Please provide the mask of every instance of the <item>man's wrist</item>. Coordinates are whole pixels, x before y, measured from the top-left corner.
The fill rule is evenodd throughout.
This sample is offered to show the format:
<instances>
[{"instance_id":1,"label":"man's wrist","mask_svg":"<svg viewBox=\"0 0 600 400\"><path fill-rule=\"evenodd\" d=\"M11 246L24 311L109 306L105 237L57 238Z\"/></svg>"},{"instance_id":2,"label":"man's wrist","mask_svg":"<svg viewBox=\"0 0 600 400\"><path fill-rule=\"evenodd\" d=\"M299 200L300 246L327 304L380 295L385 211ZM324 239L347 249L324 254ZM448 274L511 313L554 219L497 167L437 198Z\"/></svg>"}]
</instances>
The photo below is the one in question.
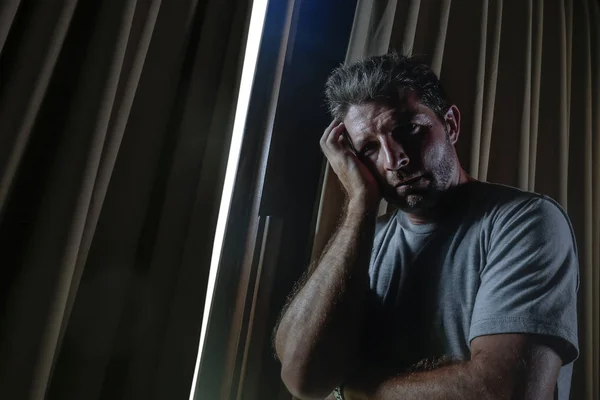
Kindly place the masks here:
<instances>
[{"instance_id":1,"label":"man's wrist","mask_svg":"<svg viewBox=\"0 0 600 400\"><path fill-rule=\"evenodd\" d=\"M369 215L371 214L376 215L379 207L380 199L373 196L364 195L360 195L349 198L347 205L347 213L354 215Z\"/></svg>"}]
</instances>

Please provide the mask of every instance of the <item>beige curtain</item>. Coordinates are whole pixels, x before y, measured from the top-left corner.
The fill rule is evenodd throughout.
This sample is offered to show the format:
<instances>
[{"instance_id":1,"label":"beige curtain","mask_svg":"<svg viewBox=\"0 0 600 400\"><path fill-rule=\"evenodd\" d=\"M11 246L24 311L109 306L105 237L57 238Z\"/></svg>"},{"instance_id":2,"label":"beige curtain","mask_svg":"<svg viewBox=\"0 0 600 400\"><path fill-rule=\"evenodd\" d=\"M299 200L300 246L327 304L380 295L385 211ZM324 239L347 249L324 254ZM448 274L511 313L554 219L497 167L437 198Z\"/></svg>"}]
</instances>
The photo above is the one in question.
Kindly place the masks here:
<instances>
[{"instance_id":1,"label":"beige curtain","mask_svg":"<svg viewBox=\"0 0 600 400\"><path fill-rule=\"evenodd\" d=\"M195 364L213 236L230 136L251 1L247 0L116 0L94 1L64 0L42 1L8 0L0 2L0 325L0 399L188 399Z\"/></svg>"},{"instance_id":2,"label":"beige curtain","mask_svg":"<svg viewBox=\"0 0 600 400\"><path fill-rule=\"evenodd\" d=\"M518 1L486 0L475 1L443 0L360 0L348 57L350 61L392 49L423 56L440 76L450 96L462 111L462 131L457 148L464 167L477 179L506 184L546 194L556 199L567 209L575 229L580 253L581 275L579 312L581 357L576 361L572 389L572 399L600 399L599 377L600 250L600 7L596 0L530 0ZM328 170L324 185L313 255L320 253L339 218L343 195L334 175Z\"/></svg>"}]
</instances>

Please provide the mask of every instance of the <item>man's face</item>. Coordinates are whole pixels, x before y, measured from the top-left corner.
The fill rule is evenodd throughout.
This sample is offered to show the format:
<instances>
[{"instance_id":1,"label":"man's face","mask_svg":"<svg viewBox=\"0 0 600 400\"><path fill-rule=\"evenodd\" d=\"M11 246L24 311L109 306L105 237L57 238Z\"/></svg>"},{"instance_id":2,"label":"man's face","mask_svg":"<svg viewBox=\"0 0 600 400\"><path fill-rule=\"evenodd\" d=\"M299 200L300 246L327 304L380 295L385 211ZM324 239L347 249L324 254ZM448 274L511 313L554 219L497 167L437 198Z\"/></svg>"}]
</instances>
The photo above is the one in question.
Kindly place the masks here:
<instances>
[{"instance_id":1,"label":"man's face","mask_svg":"<svg viewBox=\"0 0 600 400\"><path fill-rule=\"evenodd\" d=\"M368 103L356 106L351 106L344 120L345 127L359 158L363 161L375 176L379 183L383 197L389 202L408 212L418 213L433 207L442 193L458 182L461 168L453 145L458 137L459 121L458 109L453 106L446 115L446 121L441 121L432 110L418 101L418 96L413 92L407 92L396 107L382 103Z\"/></svg>"}]
</instances>

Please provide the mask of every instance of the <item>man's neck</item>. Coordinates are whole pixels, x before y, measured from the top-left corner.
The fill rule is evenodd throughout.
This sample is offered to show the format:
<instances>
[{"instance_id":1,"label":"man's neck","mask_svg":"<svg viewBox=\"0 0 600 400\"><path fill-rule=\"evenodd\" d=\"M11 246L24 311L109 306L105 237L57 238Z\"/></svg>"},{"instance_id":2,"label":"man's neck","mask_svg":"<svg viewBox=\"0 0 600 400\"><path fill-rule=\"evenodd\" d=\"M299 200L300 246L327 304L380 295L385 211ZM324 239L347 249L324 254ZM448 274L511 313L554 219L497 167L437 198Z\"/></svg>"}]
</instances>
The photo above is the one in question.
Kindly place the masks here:
<instances>
[{"instance_id":1,"label":"man's neck","mask_svg":"<svg viewBox=\"0 0 600 400\"><path fill-rule=\"evenodd\" d=\"M447 191L443 194L435 205L425 210L415 212L407 213L408 220L413 224L418 225L433 223L439 220L445 216L455 203L457 189L467 183L472 181L476 181L476 179L471 177L461 168L457 178Z\"/></svg>"}]
</instances>

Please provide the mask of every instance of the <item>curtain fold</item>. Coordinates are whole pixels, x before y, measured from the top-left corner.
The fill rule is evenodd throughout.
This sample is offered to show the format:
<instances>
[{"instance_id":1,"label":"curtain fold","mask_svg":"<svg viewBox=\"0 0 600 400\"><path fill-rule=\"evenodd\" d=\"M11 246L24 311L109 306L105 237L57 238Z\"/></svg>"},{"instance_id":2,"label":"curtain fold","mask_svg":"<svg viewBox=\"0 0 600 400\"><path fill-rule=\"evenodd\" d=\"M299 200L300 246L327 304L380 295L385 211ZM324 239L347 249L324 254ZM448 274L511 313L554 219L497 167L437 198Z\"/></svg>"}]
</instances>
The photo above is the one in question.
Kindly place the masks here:
<instances>
[{"instance_id":1,"label":"curtain fold","mask_svg":"<svg viewBox=\"0 0 600 400\"><path fill-rule=\"evenodd\" d=\"M453 102L459 106L462 116L462 128L457 150L464 167L473 176L481 180L502 183L549 195L559 201L570 215L576 234L580 256L580 278L579 326L581 355L574 365L572 399L595 399L599 397L600 321L599 283L600 261L600 28L599 2L592 0L532 0L522 1L484 0L480 2L465 2L445 0L407 0L396 2L390 37L380 40L390 49L421 56L440 76ZM312 259L317 257L334 230L344 202L344 195L334 175L329 172L323 188ZM389 14L385 19L370 19L370 27L355 25L351 45L365 41L356 32L367 32L375 26L390 24ZM361 52L350 52L347 61L383 52L379 43L375 42Z\"/></svg>"},{"instance_id":2,"label":"curtain fold","mask_svg":"<svg viewBox=\"0 0 600 400\"><path fill-rule=\"evenodd\" d=\"M31 12L29 24L36 28L20 32L19 45L13 42L11 47L2 51L2 68L4 77L10 75L11 79L2 79L3 96L0 105L0 121L3 131L0 143L0 166L2 173L0 183L0 213L3 211L9 189L13 183L14 177L19 166L34 122L38 113L70 24L77 1L72 0L51 4L46 2ZM6 41L10 28L19 21L15 21L20 1L7 2L2 10L3 46ZM25 5L20 9L23 14L28 10L24 11ZM34 64L36 68L27 67Z\"/></svg>"},{"instance_id":3,"label":"curtain fold","mask_svg":"<svg viewBox=\"0 0 600 400\"><path fill-rule=\"evenodd\" d=\"M198 346L215 225L231 133L251 0L202 1L114 0L100 2L9 0L0 4L0 247L2 255L0 274L0 399L188 399Z\"/></svg>"},{"instance_id":4,"label":"curtain fold","mask_svg":"<svg viewBox=\"0 0 600 400\"><path fill-rule=\"evenodd\" d=\"M1 53L7 38L9 32L17 12L21 0L8 0L0 4L0 53Z\"/></svg>"},{"instance_id":5,"label":"curtain fold","mask_svg":"<svg viewBox=\"0 0 600 400\"><path fill-rule=\"evenodd\" d=\"M590 277L592 282L600 282L600 244L600 209L600 137L597 132L600 132L600 52L592 50L600 47L600 5L599 3L592 3L590 16L591 34L592 64L592 101L596 108L592 112L592 132L597 133L592 136L592 181L594 182L593 189L593 218L592 247L593 251L592 262L592 273ZM596 289L592 291L593 295L590 320L592 325L589 329L593 332L592 339L593 340L592 347L596 353L592 352L592 376L595 376L593 386L593 393L600 394L600 380L597 375L600 375L600 291L596 285Z\"/></svg>"}]
</instances>

